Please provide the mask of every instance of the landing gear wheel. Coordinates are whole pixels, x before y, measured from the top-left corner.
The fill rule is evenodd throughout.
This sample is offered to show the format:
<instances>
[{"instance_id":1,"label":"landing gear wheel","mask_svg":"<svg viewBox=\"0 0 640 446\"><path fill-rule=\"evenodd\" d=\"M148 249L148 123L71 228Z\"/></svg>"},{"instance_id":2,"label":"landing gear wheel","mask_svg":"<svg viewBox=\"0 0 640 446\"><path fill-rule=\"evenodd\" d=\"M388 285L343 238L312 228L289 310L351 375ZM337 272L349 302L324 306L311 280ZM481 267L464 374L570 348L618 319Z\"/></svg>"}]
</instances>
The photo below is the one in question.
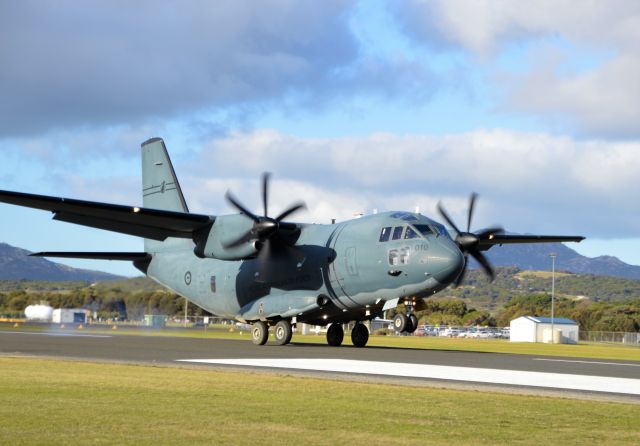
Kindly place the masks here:
<instances>
[{"instance_id":1,"label":"landing gear wheel","mask_svg":"<svg viewBox=\"0 0 640 446\"><path fill-rule=\"evenodd\" d=\"M360 323L356 323L351 333L351 339L354 346L359 348L363 347L367 344L369 337L369 332L366 326Z\"/></svg>"},{"instance_id":2,"label":"landing gear wheel","mask_svg":"<svg viewBox=\"0 0 640 446\"><path fill-rule=\"evenodd\" d=\"M256 345L263 345L267 342L268 338L268 327L266 323L262 321L258 321L253 324L251 330L252 342Z\"/></svg>"},{"instance_id":3,"label":"landing gear wheel","mask_svg":"<svg viewBox=\"0 0 640 446\"><path fill-rule=\"evenodd\" d=\"M344 337L344 331L341 324L334 323L329 326L327 333L327 341L328 345L333 346L339 346L342 344Z\"/></svg>"},{"instance_id":4,"label":"landing gear wheel","mask_svg":"<svg viewBox=\"0 0 640 446\"><path fill-rule=\"evenodd\" d=\"M416 315L412 313L408 317L411 324L411 326L406 328L406 333L411 333L415 332L418 326L418 319Z\"/></svg>"},{"instance_id":5,"label":"landing gear wheel","mask_svg":"<svg viewBox=\"0 0 640 446\"><path fill-rule=\"evenodd\" d=\"M396 331L400 332L404 332L410 322L408 317L403 313L400 313L396 314L393 320L393 324Z\"/></svg>"},{"instance_id":6,"label":"landing gear wheel","mask_svg":"<svg viewBox=\"0 0 640 446\"><path fill-rule=\"evenodd\" d=\"M292 328L290 322L287 320L280 320L275 326L274 330L275 340L275 345L284 345L288 344L291 340L292 336Z\"/></svg>"}]
</instances>

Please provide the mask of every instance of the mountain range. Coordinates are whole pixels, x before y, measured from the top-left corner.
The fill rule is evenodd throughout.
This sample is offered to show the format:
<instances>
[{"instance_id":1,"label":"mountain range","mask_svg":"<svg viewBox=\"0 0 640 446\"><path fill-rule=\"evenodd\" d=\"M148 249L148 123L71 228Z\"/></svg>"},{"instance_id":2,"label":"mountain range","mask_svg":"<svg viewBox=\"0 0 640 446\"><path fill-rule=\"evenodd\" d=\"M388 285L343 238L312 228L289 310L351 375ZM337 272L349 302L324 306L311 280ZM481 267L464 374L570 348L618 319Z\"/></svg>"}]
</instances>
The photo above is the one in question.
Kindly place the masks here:
<instances>
[{"instance_id":1,"label":"mountain range","mask_svg":"<svg viewBox=\"0 0 640 446\"><path fill-rule=\"evenodd\" d=\"M109 280L121 279L121 276L99 271L74 268L39 257L29 257L30 251L15 247L5 243L0 243L0 280L21 280L66 281L84 281L91 282Z\"/></svg>"},{"instance_id":2,"label":"mountain range","mask_svg":"<svg viewBox=\"0 0 640 446\"><path fill-rule=\"evenodd\" d=\"M493 266L515 266L522 270L550 271L552 264L549 253L556 253L556 270L574 273L621 277L640 281L640 266L632 265L625 263L613 256L602 256L591 258L581 255L564 244L530 244L495 246L486 253ZM0 280L18 280L22 279L56 281L86 281L115 280L123 277L99 271L74 268L39 257L29 257L30 252L4 243L0 243ZM476 268L479 266L473 262L469 265Z\"/></svg>"},{"instance_id":3,"label":"mountain range","mask_svg":"<svg viewBox=\"0 0 640 446\"><path fill-rule=\"evenodd\" d=\"M632 265L626 263L613 256L601 256L590 258L578 253L564 244L558 243L551 244L530 244L495 246L486 253L494 266L516 266L522 270L550 271L552 267L551 253L556 254L556 270L581 274L591 274L605 276L613 276L631 279L640 280L640 266Z\"/></svg>"}]
</instances>

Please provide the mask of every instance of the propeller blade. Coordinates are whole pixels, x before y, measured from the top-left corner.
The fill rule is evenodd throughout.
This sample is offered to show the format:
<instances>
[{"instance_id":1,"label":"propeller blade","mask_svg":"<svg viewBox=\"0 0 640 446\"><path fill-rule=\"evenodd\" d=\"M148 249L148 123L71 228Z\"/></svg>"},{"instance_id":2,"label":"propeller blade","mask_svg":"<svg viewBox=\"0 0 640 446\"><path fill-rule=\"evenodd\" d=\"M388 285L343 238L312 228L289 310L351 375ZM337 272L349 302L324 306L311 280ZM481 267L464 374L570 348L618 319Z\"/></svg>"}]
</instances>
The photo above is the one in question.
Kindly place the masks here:
<instances>
[{"instance_id":1,"label":"propeller blade","mask_svg":"<svg viewBox=\"0 0 640 446\"><path fill-rule=\"evenodd\" d=\"M264 213L263 215L266 217L268 216L268 185L271 173L267 172L262 173L262 193Z\"/></svg>"},{"instance_id":2,"label":"propeller blade","mask_svg":"<svg viewBox=\"0 0 640 446\"><path fill-rule=\"evenodd\" d=\"M221 245L226 249L234 248L243 244L255 238L255 236L252 231L251 229L244 234L238 238L228 243L225 243Z\"/></svg>"},{"instance_id":3,"label":"propeller blade","mask_svg":"<svg viewBox=\"0 0 640 446\"><path fill-rule=\"evenodd\" d=\"M258 222L259 218L247 209L232 195L230 191L226 191L225 197L230 204L253 220L254 222Z\"/></svg>"},{"instance_id":4,"label":"propeller blade","mask_svg":"<svg viewBox=\"0 0 640 446\"><path fill-rule=\"evenodd\" d=\"M259 273L258 281L263 283L267 281L269 277L269 267L271 255L272 247L270 239L267 238L264 242L257 257L257 269Z\"/></svg>"},{"instance_id":5,"label":"propeller blade","mask_svg":"<svg viewBox=\"0 0 640 446\"><path fill-rule=\"evenodd\" d=\"M470 198L470 202L469 206L468 215L467 232L470 232L471 224L474 211L475 203L476 200L478 196L475 192L471 194Z\"/></svg>"},{"instance_id":6,"label":"propeller blade","mask_svg":"<svg viewBox=\"0 0 640 446\"><path fill-rule=\"evenodd\" d=\"M437 208L442 217L446 220L449 225L459 234L461 233L461 232L454 223L446 212L444 208L441 203L440 201L437 206Z\"/></svg>"},{"instance_id":7,"label":"propeller blade","mask_svg":"<svg viewBox=\"0 0 640 446\"><path fill-rule=\"evenodd\" d=\"M468 257L467 253L464 256L464 265L463 269L459 275L454 282L454 288L458 288L463 281L465 277L467 269Z\"/></svg>"},{"instance_id":8,"label":"propeller blade","mask_svg":"<svg viewBox=\"0 0 640 446\"><path fill-rule=\"evenodd\" d=\"M288 216L299 210L304 209L306 209L306 204L302 202L301 202L292 206L288 209L275 218L276 221L279 222Z\"/></svg>"},{"instance_id":9,"label":"propeller blade","mask_svg":"<svg viewBox=\"0 0 640 446\"><path fill-rule=\"evenodd\" d=\"M471 251L470 253L478 263L480 263L483 268L485 272L490 278L491 281L493 281L495 277L495 273L493 268L486 257L482 253L478 251Z\"/></svg>"}]
</instances>

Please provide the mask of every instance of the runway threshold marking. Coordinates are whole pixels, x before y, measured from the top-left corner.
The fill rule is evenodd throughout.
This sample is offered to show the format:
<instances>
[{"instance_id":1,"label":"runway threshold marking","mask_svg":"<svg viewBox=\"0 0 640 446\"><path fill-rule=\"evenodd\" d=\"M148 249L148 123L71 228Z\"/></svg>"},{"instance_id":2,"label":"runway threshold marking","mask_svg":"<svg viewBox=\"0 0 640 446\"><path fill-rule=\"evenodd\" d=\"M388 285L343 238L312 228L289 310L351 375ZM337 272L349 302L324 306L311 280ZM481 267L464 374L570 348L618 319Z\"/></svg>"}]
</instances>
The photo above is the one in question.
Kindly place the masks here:
<instances>
[{"instance_id":1,"label":"runway threshold marking","mask_svg":"<svg viewBox=\"0 0 640 446\"><path fill-rule=\"evenodd\" d=\"M533 360L540 361L556 362L579 363L589 364L602 365L626 366L631 367L640 367L640 364L625 363L607 362L596 361L574 360L553 359L543 358L533 358Z\"/></svg>"},{"instance_id":2,"label":"runway threshold marking","mask_svg":"<svg viewBox=\"0 0 640 446\"><path fill-rule=\"evenodd\" d=\"M9 334L32 335L48 336L61 337L78 337L101 338L109 338L113 336L109 335L104 335L82 334L68 333L46 332L31 332L9 331L0 331L0 334Z\"/></svg>"},{"instance_id":3,"label":"runway threshold marking","mask_svg":"<svg viewBox=\"0 0 640 446\"><path fill-rule=\"evenodd\" d=\"M640 395L640 379L622 378L539 372L476 368L374 361L367 361L336 359L259 359L182 359L177 361L209 364L286 369L378 375L460 381L521 386L626 394L627 395Z\"/></svg>"}]
</instances>

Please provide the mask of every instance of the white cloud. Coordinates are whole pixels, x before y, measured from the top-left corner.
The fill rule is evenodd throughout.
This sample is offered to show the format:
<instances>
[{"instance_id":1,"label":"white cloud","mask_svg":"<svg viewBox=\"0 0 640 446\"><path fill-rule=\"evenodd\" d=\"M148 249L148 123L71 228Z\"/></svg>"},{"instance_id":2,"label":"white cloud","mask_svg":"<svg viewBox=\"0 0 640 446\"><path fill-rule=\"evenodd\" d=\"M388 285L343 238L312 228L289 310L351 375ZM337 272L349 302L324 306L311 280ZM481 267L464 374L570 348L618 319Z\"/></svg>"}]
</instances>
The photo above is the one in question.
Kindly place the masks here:
<instances>
[{"instance_id":1,"label":"white cloud","mask_svg":"<svg viewBox=\"0 0 640 446\"><path fill-rule=\"evenodd\" d=\"M278 201L280 210L297 197L308 201L313 218L327 218L331 213L342 219L357 211L409 209L420 206L423 213L433 214L436 202L441 198L461 223L465 218L467 198L472 190L483 196L478 209L477 225L485 226L502 223L517 231L587 231L605 238L615 225L616 236L636 236L640 230L637 220L640 204L633 195L640 173L640 142L610 142L599 140L582 141L540 133L526 133L497 129L439 136L376 134L363 137L325 138L301 138L266 129L245 133L236 133L208 144L197 164L212 167L206 172L193 164L189 170L201 178L212 174L221 182L249 176L253 180L240 186L236 195L259 209L259 188L257 179L263 170L274 171L274 195L283 182L287 199ZM218 187L215 194L202 190L197 194L208 194L210 200L220 200L226 188ZM330 211L313 213L316 201L318 206Z\"/></svg>"},{"instance_id":2,"label":"white cloud","mask_svg":"<svg viewBox=\"0 0 640 446\"><path fill-rule=\"evenodd\" d=\"M455 0L427 1L415 0L395 9L410 35L428 45L463 48L488 65L495 76L494 88L506 92L506 111L515 111L547 117L547 122L564 118L583 133L621 137L637 137L640 133L637 118L640 107L640 10L640 3L632 0L600 1L543 0L523 2L512 0ZM507 75L491 64L503 50L514 43L526 43L520 48L530 52L528 67L507 68ZM504 85L505 76L510 81Z\"/></svg>"}]
</instances>

